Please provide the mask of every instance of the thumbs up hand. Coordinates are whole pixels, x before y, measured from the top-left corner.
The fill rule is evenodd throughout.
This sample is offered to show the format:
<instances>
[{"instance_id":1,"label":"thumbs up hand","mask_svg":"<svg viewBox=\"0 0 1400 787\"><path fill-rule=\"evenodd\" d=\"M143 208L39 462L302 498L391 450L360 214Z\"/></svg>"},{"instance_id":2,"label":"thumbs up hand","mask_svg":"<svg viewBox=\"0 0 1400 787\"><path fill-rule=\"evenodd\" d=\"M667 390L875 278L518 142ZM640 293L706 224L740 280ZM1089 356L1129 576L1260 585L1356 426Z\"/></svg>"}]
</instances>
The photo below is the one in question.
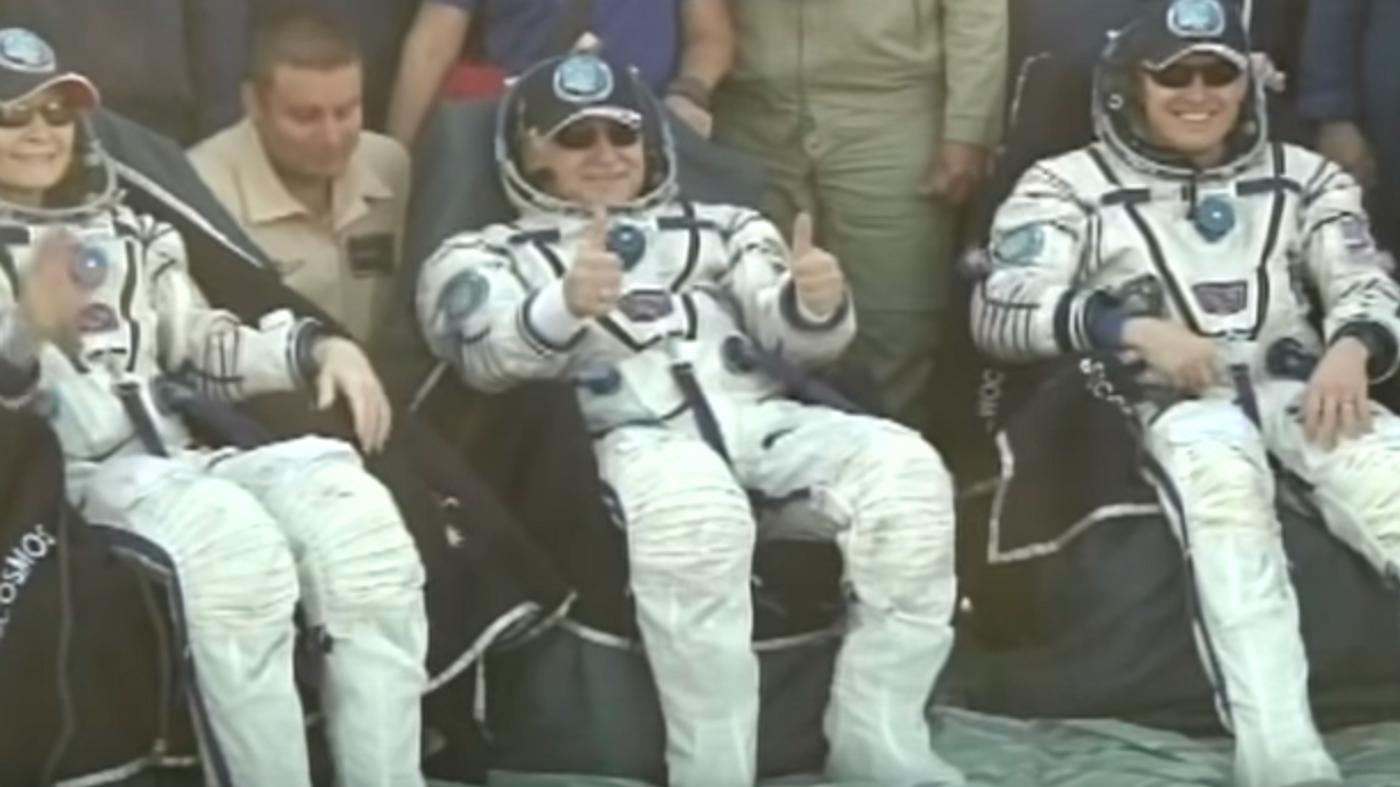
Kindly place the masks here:
<instances>
[{"instance_id":1,"label":"thumbs up hand","mask_svg":"<svg viewBox=\"0 0 1400 787\"><path fill-rule=\"evenodd\" d=\"M792 235L791 258L789 268L798 301L803 309L819 319L829 317L839 308L846 291L845 280L835 256L815 245L813 223L810 214L800 213L796 219Z\"/></svg>"},{"instance_id":2,"label":"thumbs up hand","mask_svg":"<svg viewBox=\"0 0 1400 787\"><path fill-rule=\"evenodd\" d=\"M580 319L599 317L611 311L620 297L624 267L619 257L607 250L607 213L600 207L595 212L588 226L582 243L563 280L566 304L573 315Z\"/></svg>"}]
</instances>

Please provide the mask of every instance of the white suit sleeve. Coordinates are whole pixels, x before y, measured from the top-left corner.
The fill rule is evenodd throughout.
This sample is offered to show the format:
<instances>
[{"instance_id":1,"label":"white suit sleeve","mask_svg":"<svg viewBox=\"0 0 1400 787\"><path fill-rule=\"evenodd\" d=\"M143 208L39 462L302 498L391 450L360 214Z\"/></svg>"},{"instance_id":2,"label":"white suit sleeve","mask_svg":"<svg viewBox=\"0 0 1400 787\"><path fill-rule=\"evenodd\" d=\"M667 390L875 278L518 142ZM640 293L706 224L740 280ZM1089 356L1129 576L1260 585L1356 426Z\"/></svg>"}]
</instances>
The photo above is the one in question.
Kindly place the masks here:
<instances>
[{"instance_id":1,"label":"white suit sleeve","mask_svg":"<svg viewBox=\"0 0 1400 787\"><path fill-rule=\"evenodd\" d=\"M542 286L533 286L517 267L508 248L489 242L486 233L468 233L449 239L424 266L416 288L416 309L419 327L435 355L458 370L466 384L484 392L500 392L526 380L559 378L566 374L570 352L582 336L586 322L571 315L566 305L562 281L554 280Z\"/></svg>"},{"instance_id":2,"label":"white suit sleeve","mask_svg":"<svg viewBox=\"0 0 1400 787\"><path fill-rule=\"evenodd\" d=\"M813 315L799 303L788 266L791 252L778 229L758 213L748 209L738 209L730 218L724 231L728 256L727 267L719 283L738 306L745 331L763 347L802 365L819 366L836 360L854 338L856 330L856 315L848 292L834 312L828 315Z\"/></svg>"},{"instance_id":3,"label":"white suit sleeve","mask_svg":"<svg viewBox=\"0 0 1400 787\"><path fill-rule=\"evenodd\" d=\"M1321 167L1303 198L1302 230L1304 255L1324 311L1324 334L1329 344L1345 336L1354 336L1364 341L1371 351L1371 375L1378 380L1392 376L1400 361L1400 289L1392 274L1393 260L1378 248L1370 230L1362 202L1363 193L1359 185L1338 166L1328 161L1321 161Z\"/></svg>"},{"instance_id":4,"label":"white suit sleeve","mask_svg":"<svg viewBox=\"0 0 1400 787\"><path fill-rule=\"evenodd\" d=\"M0 406L12 409L23 407L37 390L40 378L40 368L38 360L38 347L28 332L19 316L13 285L10 276L12 269L0 275Z\"/></svg>"},{"instance_id":5,"label":"white suit sleeve","mask_svg":"<svg viewBox=\"0 0 1400 787\"><path fill-rule=\"evenodd\" d=\"M991 357L1010 362L1027 361L1086 351L1102 343L1113 343L1111 338L1098 342L1095 335L1111 334L1122 327L1109 324L1115 316L1100 294L1078 287L1084 274L1092 224L1090 210L1076 197L1070 186L1040 163L1026 172L994 217L990 243L971 304L971 334L978 348Z\"/></svg>"},{"instance_id":6,"label":"white suit sleeve","mask_svg":"<svg viewBox=\"0 0 1400 787\"><path fill-rule=\"evenodd\" d=\"M158 322L158 344L163 370L185 375L208 395L227 401L237 401L255 395L293 390L305 384L309 365L309 343L318 333L312 320L297 320L290 312L278 311L265 316L256 328L243 324L233 313L211 307L189 274L184 243L175 227L141 216L141 234L144 244L144 268Z\"/></svg>"}]
</instances>

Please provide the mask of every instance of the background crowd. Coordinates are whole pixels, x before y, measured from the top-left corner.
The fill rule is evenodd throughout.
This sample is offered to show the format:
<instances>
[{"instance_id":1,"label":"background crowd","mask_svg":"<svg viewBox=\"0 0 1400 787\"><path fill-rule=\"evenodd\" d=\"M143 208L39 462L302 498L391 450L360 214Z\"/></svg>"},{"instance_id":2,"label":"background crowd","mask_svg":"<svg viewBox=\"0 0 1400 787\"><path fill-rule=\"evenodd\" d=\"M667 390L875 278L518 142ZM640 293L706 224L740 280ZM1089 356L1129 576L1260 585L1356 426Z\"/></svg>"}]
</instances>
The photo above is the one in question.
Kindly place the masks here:
<instances>
[{"instance_id":1,"label":"background crowd","mask_svg":"<svg viewBox=\"0 0 1400 787\"><path fill-rule=\"evenodd\" d=\"M1109 29L1133 17L1136 0L123 0L2 0L0 26L28 27L50 40L67 66L94 77L108 107L181 143L214 193L275 263L284 279L372 345L392 288L411 187L414 146L436 100L494 96L509 76L590 36L641 73L680 121L718 144L753 154L766 166L765 211L783 228L802 210L815 215L819 243L843 260L862 320L854 355L874 374L890 412L912 426L925 427L938 340L950 301L950 266L979 201L1005 187L987 176L1082 143L1088 126L1088 73ZM1376 234L1392 249L1400 242L1400 70L1385 42L1400 41L1400 3L1384 0L1243 0L1261 67L1272 69L1271 114L1275 136L1319 149L1351 170L1370 190Z\"/></svg>"}]
</instances>

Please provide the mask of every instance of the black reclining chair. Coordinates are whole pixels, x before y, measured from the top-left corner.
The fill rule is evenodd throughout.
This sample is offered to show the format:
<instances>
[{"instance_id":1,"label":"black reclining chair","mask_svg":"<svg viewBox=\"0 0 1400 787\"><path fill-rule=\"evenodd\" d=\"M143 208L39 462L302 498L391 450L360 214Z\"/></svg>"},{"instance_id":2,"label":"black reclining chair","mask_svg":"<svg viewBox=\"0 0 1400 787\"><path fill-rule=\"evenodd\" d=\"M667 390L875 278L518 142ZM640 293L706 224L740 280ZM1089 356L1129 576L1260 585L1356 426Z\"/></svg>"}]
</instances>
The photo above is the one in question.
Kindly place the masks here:
<instances>
[{"instance_id":1,"label":"black reclining chair","mask_svg":"<svg viewBox=\"0 0 1400 787\"><path fill-rule=\"evenodd\" d=\"M1136 472L1136 445L1116 407L1088 393L1096 373L1114 368L1112 359L1099 358L1085 374L1073 361L1025 369L999 366L972 350L965 310L948 332L962 339L947 351L961 418L949 459L962 487L960 571L972 611L963 622L969 680L960 699L976 710L1017 717L1112 717L1191 732L1219 733L1211 687L1199 663L1191 628L1194 599L1179 549L1147 485ZM1311 511L1287 505L1280 510L1311 664L1314 702L1320 725L1333 726L1396 718L1400 700L1400 593L1385 587L1372 569L1334 538ZM1091 70L1108 29L1132 17L1134 3L1105 4L1087 0L1023 1L1015 30L1006 144L976 220L975 236L983 239L996 207L1031 163L1090 141L1088 113ZM1013 476L998 452L997 435L1020 447ZM1389 389L1381 397L1397 402Z\"/></svg>"}]
</instances>

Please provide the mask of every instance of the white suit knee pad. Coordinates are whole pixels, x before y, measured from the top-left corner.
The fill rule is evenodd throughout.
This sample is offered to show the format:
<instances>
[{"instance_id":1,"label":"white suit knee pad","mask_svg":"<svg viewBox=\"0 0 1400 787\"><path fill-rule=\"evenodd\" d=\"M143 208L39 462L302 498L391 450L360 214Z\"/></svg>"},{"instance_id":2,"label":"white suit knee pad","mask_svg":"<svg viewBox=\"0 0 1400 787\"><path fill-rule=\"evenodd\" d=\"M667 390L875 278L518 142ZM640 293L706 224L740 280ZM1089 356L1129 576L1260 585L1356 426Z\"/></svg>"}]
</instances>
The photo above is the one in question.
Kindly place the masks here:
<instances>
[{"instance_id":1,"label":"white suit knee pad","mask_svg":"<svg viewBox=\"0 0 1400 787\"><path fill-rule=\"evenodd\" d=\"M1187 526L1193 534L1211 535L1216 528L1245 529L1275 534L1277 529L1274 513L1274 481L1261 436L1242 414L1231 412L1228 416L1208 411L1173 420L1167 433L1153 436L1153 453L1179 494Z\"/></svg>"},{"instance_id":2,"label":"white suit knee pad","mask_svg":"<svg viewBox=\"0 0 1400 787\"><path fill-rule=\"evenodd\" d=\"M292 539L303 581L303 603L314 622L322 623L340 616L360 616L364 611L397 608L419 601L425 581L425 569L391 494L380 482L356 463L332 457L310 462L297 473L293 482L281 484L272 490L266 503Z\"/></svg>"},{"instance_id":3,"label":"white suit knee pad","mask_svg":"<svg viewBox=\"0 0 1400 787\"><path fill-rule=\"evenodd\" d=\"M638 452L624 461L614 462L609 481L619 499L618 513L626 530L633 585L663 582L669 591L706 595L722 587L746 586L750 575L755 528L747 496L734 480L727 466L704 445L681 441L665 441Z\"/></svg>"},{"instance_id":4,"label":"white suit knee pad","mask_svg":"<svg viewBox=\"0 0 1400 787\"><path fill-rule=\"evenodd\" d=\"M954 598L938 598L952 592L951 580L955 574L955 545L956 531L952 479L937 451L915 432L883 422L864 440L828 486L825 509L850 523L838 537L844 542L848 577L864 601L878 607L886 604L908 611L936 604L941 608L953 605Z\"/></svg>"},{"instance_id":5,"label":"white suit knee pad","mask_svg":"<svg viewBox=\"0 0 1400 787\"><path fill-rule=\"evenodd\" d=\"M291 549L273 519L258 501L239 487L217 479L180 477L139 505L159 509L143 511L141 515L160 522L159 533L148 533L172 558L178 569L184 607L192 627L215 626L236 628L259 624L274 626L288 625L300 591Z\"/></svg>"},{"instance_id":6,"label":"white suit knee pad","mask_svg":"<svg viewBox=\"0 0 1400 787\"><path fill-rule=\"evenodd\" d=\"M1322 461L1318 481L1319 500L1330 519L1346 519L1332 524L1349 532L1348 541L1360 540L1368 543L1368 557L1400 578L1400 482L1400 420L1388 418L1377 422L1373 432L1363 437L1344 442Z\"/></svg>"}]
</instances>

